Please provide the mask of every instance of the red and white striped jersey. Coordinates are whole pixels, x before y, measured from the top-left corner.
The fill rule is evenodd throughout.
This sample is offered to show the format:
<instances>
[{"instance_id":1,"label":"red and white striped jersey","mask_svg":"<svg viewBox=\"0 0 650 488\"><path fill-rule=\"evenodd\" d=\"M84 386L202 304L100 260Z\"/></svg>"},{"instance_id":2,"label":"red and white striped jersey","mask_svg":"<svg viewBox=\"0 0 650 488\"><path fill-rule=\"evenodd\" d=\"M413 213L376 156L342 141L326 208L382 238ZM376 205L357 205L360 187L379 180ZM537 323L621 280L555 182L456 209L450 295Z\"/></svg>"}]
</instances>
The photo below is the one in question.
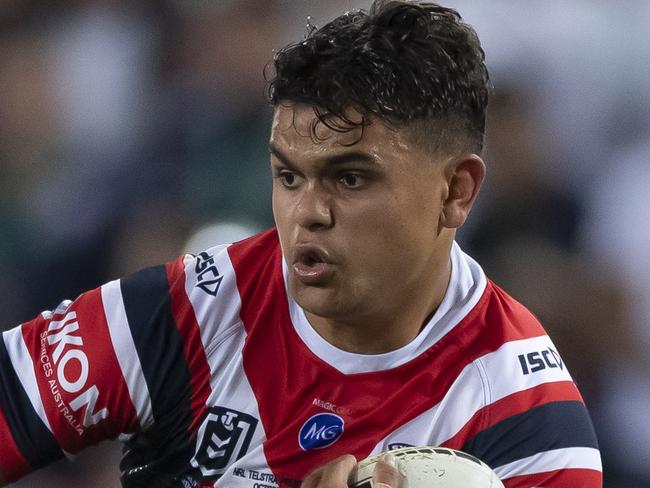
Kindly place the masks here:
<instances>
[{"instance_id":1,"label":"red and white striped jersey","mask_svg":"<svg viewBox=\"0 0 650 488\"><path fill-rule=\"evenodd\" d=\"M440 306L414 341L397 350L379 355L354 354L334 348L313 330L300 307L286 292L286 271L275 229L241 242L216 248L106 284L4 333L0 346L0 473L8 481L104 439L121 438L126 448L121 467L124 486L214 486L250 488L295 487L315 467L348 452L360 459L387 449L412 445L433 445L460 449L487 462L509 487L602 487L601 461L594 432L582 399L556 348L532 314L484 276L480 266L453 244L451 282Z\"/></svg>"}]
</instances>

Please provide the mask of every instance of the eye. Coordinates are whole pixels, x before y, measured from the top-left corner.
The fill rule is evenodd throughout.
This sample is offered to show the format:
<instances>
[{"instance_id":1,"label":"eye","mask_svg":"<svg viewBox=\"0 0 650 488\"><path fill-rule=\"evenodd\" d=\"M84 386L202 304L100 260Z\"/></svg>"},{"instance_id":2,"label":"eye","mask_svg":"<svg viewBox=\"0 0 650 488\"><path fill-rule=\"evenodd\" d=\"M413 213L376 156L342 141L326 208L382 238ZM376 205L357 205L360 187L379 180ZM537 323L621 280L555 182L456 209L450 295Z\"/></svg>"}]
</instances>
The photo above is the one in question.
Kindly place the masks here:
<instances>
[{"instance_id":1,"label":"eye","mask_svg":"<svg viewBox=\"0 0 650 488\"><path fill-rule=\"evenodd\" d=\"M284 187L289 188L295 188L297 185L297 177L295 173L291 171L287 170L282 170L277 173L276 178L278 178Z\"/></svg>"},{"instance_id":2,"label":"eye","mask_svg":"<svg viewBox=\"0 0 650 488\"><path fill-rule=\"evenodd\" d=\"M358 188L364 184L365 182L364 178L358 173L344 173L339 177L339 181L347 188L354 189Z\"/></svg>"}]
</instances>

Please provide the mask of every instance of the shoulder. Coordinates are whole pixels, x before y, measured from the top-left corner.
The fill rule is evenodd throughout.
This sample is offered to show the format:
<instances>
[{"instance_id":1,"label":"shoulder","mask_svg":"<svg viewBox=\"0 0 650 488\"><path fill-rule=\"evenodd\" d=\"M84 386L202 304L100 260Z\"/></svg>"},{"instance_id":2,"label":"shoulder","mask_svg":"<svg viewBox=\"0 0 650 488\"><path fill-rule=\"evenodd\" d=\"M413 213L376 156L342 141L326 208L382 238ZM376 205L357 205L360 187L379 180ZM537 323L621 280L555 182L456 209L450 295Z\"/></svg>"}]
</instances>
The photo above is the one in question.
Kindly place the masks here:
<instances>
[{"instance_id":1,"label":"shoulder","mask_svg":"<svg viewBox=\"0 0 650 488\"><path fill-rule=\"evenodd\" d=\"M184 277L188 283L209 295L216 296L223 285L227 285L229 280L231 285L236 285L243 282L248 275L258 275L270 264L281 270L281 252L276 229L269 230L234 243L217 245L195 255L189 254L183 256L173 263L168 264L173 279ZM272 270L277 273L278 269Z\"/></svg>"},{"instance_id":2,"label":"shoulder","mask_svg":"<svg viewBox=\"0 0 650 488\"><path fill-rule=\"evenodd\" d=\"M493 350L507 342L546 335L546 332L534 314L487 277L479 264L456 245L452 250L452 277L450 288L441 307L449 297L453 303L447 306L455 317L452 335L457 338L464 348L472 349L478 346L483 351Z\"/></svg>"},{"instance_id":3,"label":"shoulder","mask_svg":"<svg viewBox=\"0 0 650 488\"><path fill-rule=\"evenodd\" d=\"M567 485L578 486L586 469L589 477L599 478L601 469L597 442L591 421L581 395L555 345L533 313L492 282L488 282L484 295L474 311L476 320L472 325L482 330L475 338L476 343L490 343L490 347L473 362L482 383L485 403L476 416L476 422L468 427L461 449L478 457L493 467L501 478L533 483L547 483L554 475L558 479L573 480ZM541 473L554 473L547 476Z\"/></svg>"},{"instance_id":4,"label":"shoulder","mask_svg":"<svg viewBox=\"0 0 650 488\"><path fill-rule=\"evenodd\" d=\"M253 300L254 301L261 301L270 289L284 289L282 253L277 230L273 228L255 236L233 244L228 247L228 256L236 277L236 283L242 303Z\"/></svg>"},{"instance_id":5,"label":"shoulder","mask_svg":"<svg viewBox=\"0 0 650 488\"><path fill-rule=\"evenodd\" d=\"M256 273L264 270L271 271L278 271L268 267L276 267L281 264L281 250L277 229L273 228L266 231L241 241L235 243L228 247L228 253L233 266L238 273Z\"/></svg>"},{"instance_id":6,"label":"shoulder","mask_svg":"<svg viewBox=\"0 0 650 488\"><path fill-rule=\"evenodd\" d=\"M491 347L478 357L475 362L483 374L491 402L544 384L557 385L543 390L554 391L559 384L572 383L572 379L558 350L535 315L490 280L485 293L475 310L476 315L474 325L483 331L473 337L476 342L490 343Z\"/></svg>"},{"instance_id":7,"label":"shoulder","mask_svg":"<svg viewBox=\"0 0 650 488\"><path fill-rule=\"evenodd\" d=\"M452 333L464 354L470 357L473 373L480 378L484 401L482 415L488 426L508 416L521 414L549 402L583 401L557 348L533 313L495 284L488 280L482 295L474 307Z\"/></svg>"},{"instance_id":8,"label":"shoulder","mask_svg":"<svg viewBox=\"0 0 650 488\"><path fill-rule=\"evenodd\" d=\"M526 339L546 335L546 331L536 316L526 307L489 279L488 281L485 296L485 300L481 309L482 318L487 325L491 326L492 332L497 332L503 335L504 341Z\"/></svg>"},{"instance_id":9,"label":"shoulder","mask_svg":"<svg viewBox=\"0 0 650 488\"><path fill-rule=\"evenodd\" d=\"M194 315L205 339L211 342L224 334L228 334L230 329L239 325L242 305L250 300L254 290L258 288L267 289L273 285L283 286L281 253L276 229L271 229L239 242L215 246L195 255L188 254L167 265L167 271L172 298L177 297L178 308Z\"/></svg>"}]
</instances>

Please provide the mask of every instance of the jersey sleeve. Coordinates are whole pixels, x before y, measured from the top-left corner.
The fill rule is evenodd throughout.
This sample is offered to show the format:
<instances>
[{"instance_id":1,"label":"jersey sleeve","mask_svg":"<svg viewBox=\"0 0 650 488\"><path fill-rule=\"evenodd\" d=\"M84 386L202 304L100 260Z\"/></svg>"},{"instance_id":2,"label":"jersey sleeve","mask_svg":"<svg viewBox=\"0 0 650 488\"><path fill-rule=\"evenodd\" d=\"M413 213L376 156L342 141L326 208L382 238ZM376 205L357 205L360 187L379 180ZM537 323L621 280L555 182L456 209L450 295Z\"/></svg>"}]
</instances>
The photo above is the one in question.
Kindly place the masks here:
<instances>
[{"instance_id":1,"label":"jersey sleeve","mask_svg":"<svg viewBox=\"0 0 650 488\"><path fill-rule=\"evenodd\" d=\"M481 340L501 344L473 361L474 370L481 384L470 391L482 393L463 398L456 396L453 405L461 414L456 416L462 425L443 445L472 454L490 466L508 488L552 487L557 488L601 488L603 484L601 459L596 436L590 417L581 395L556 347L536 317L522 305L493 283L489 282L487 299L476 318L478 326L483 323L490 333Z\"/></svg>"},{"instance_id":2,"label":"jersey sleeve","mask_svg":"<svg viewBox=\"0 0 650 488\"><path fill-rule=\"evenodd\" d=\"M533 486L561 488L580 487L601 488L603 483L601 461L596 436L585 404L562 359L548 336L541 336L508 342L498 350L478 360L475 365L483 378L485 405L471 418L455 441L459 441L454 447L471 454L487 463L502 480L506 488L528 488Z\"/></svg>"},{"instance_id":3,"label":"jersey sleeve","mask_svg":"<svg viewBox=\"0 0 650 488\"><path fill-rule=\"evenodd\" d=\"M174 439L176 443L189 439L199 417L209 391L209 372L199 329L186 290L186 270L190 271L196 281L196 258L185 256L164 266L150 268L84 293L73 302L65 301L53 312L44 312L33 320L3 333L0 343L0 479L11 482L36 469L65 456L71 456L90 445L125 434L156 432L155 441L164 446L166 440Z\"/></svg>"}]
</instances>

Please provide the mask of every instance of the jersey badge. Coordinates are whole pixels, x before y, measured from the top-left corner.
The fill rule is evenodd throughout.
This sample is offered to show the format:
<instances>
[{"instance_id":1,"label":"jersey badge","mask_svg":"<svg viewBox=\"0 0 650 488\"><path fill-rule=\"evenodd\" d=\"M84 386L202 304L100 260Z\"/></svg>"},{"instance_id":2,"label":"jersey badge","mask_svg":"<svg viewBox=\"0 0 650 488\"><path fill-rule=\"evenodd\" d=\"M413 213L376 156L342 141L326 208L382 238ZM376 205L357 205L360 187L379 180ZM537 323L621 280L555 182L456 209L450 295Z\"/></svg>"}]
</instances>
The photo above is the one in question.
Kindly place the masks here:
<instances>
[{"instance_id":1,"label":"jersey badge","mask_svg":"<svg viewBox=\"0 0 650 488\"><path fill-rule=\"evenodd\" d=\"M319 413L311 417L304 423L299 432L299 444L302 449L306 451L314 449L318 449L327 447L335 443L341 436L344 430L344 419L338 415L331 413Z\"/></svg>"},{"instance_id":2,"label":"jersey badge","mask_svg":"<svg viewBox=\"0 0 650 488\"><path fill-rule=\"evenodd\" d=\"M228 466L245 455L248 449L258 422L256 418L248 414L222 407L217 406L210 408L198 431L195 454L191 461L193 467L200 470L202 475L202 481L213 481L219 478L225 471Z\"/></svg>"}]
</instances>

